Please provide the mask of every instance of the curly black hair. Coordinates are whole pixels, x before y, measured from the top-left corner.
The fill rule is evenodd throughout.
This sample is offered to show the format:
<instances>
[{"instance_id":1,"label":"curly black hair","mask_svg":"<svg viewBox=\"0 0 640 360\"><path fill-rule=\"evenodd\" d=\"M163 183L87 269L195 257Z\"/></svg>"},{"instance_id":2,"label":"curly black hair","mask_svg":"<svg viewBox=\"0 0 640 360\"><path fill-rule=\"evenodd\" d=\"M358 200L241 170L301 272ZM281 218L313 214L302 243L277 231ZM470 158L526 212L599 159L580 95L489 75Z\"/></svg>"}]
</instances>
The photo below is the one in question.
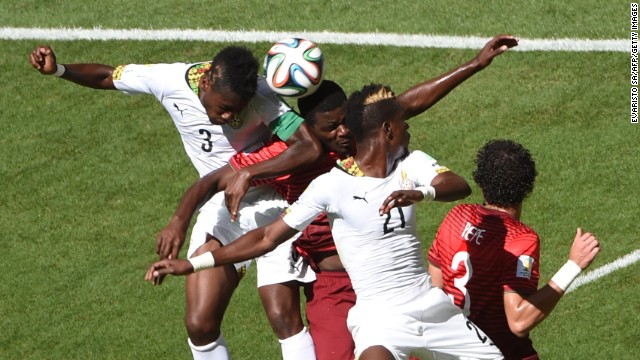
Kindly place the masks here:
<instances>
[{"instance_id":1,"label":"curly black hair","mask_svg":"<svg viewBox=\"0 0 640 360\"><path fill-rule=\"evenodd\" d=\"M301 115L308 123L313 124L315 123L315 114L334 110L344 105L347 99L345 92L338 84L330 80L325 79L317 90L310 95L303 97L298 100L298 107Z\"/></svg>"},{"instance_id":2,"label":"curly black hair","mask_svg":"<svg viewBox=\"0 0 640 360\"><path fill-rule=\"evenodd\" d=\"M259 66L257 60L248 48L237 46L227 46L214 56L208 76L212 83L212 87L214 91L230 92L237 95L242 99L249 100L255 95L257 87L258 71Z\"/></svg>"},{"instance_id":3,"label":"curly black hair","mask_svg":"<svg viewBox=\"0 0 640 360\"><path fill-rule=\"evenodd\" d=\"M347 102L345 123L357 142L361 141L372 131L379 129L383 122L391 119L396 112L402 110L402 107L389 87L379 84L371 84L363 87L360 91L356 91L351 94Z\"/></svg>"},{"instance_id":4,"label":"curly black hair","mask_svg":"<svg viewBox=\"0 0 640 360\"><path fill-rule=\"evenodd\" d=\"M520 205L533 189L537 173L534 161L529 151L521 145L511 140L498 139L488 141L478 152L476 160L477 169L473 173L474 180L481 189L485 200L487 204L503 207L510 207Z\"/></svg>"}]
</instances>

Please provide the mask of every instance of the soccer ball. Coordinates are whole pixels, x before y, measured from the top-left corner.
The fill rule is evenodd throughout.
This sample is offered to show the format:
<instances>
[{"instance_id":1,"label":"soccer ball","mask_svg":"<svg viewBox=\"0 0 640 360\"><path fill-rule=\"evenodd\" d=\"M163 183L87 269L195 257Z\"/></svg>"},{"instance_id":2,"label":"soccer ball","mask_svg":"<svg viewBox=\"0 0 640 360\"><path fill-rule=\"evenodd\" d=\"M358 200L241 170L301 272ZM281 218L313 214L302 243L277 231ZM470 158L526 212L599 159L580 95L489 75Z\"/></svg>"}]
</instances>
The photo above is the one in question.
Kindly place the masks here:
<instances>
[{"instance_id":1,"label":"soccer ball","mask_svg":"<svg viewBox=\"0 0 640 360\"><path fill-rule=\"evenodd\" d=\"M302 97L312 94L320 85L323 79L323 54L319 47L314 43L308 40L297 38L290 38L278 42L273 45L268 52L265 58L264 65L264 72L267 83L274 92L281 95L289 97Z\"/></svg>"}]
</instances>

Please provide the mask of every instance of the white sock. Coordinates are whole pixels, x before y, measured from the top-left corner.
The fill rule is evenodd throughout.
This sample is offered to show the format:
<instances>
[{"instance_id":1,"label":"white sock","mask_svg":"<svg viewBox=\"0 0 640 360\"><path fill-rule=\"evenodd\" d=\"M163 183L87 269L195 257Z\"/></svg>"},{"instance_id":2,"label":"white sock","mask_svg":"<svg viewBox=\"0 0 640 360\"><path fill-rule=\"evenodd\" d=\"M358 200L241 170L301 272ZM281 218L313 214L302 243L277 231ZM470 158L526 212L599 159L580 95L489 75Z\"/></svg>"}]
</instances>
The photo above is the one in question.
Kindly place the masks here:
<instances>
[{"instance_id":1,"label":"white sock","mask_svg":"<svg viewBox=\"0 0 640 360\"><path fill-rule=\"evenodd\" d=\"M189 338L188 343L191 349L193 356L193 360L230 360L230 357L225 340L222 333L214 342L202 346L198 346L193 344Z\"/></svg>"},{"instance_id":2,"label":"white sock","mask_svg":"<svg viewBox=\"0 0 640 360\"><path fill-rule=\"evenodd\" d=\"M301 332L286 339L280 340L279 341L281 345L283 360L298 360L302 359L309 360L316 360L315 349L313 341L306 327L305 326Z\"/></svg>"}]
</instances>

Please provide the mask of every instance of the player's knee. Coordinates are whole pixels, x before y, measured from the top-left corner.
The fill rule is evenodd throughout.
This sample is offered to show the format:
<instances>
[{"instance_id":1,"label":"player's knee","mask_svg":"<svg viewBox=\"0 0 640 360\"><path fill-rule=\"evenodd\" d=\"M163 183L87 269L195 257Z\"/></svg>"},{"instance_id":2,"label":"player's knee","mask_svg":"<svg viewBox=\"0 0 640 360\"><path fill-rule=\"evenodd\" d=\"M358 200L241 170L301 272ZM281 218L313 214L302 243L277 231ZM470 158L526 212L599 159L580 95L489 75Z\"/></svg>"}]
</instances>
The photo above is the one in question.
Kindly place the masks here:
<instances>
[{"instance_id":1,"label":"player's knee","mask_svg":"<svg viewBox=\"0 0 640 360\"><path fill-rule=\"evenodd\" d=\"M295 311L294 309L278 307L271 307L266 309L267 317L274 332L279 339L285 339L300 333L303 329L304 325L299 311Z\"/></svg>"},{"instance_id":2,"label":"player's knee","mask_svg":"<svg viewBox=\"0 0 640 360\"><path fill-rule=\"evenodd\" d=\"M201 345L213 342L220 336L220 323L213 319L208 319L198 314L193 313L185 315L185 324L189 338L196 345Z\"/></svg>"}]
</instances>

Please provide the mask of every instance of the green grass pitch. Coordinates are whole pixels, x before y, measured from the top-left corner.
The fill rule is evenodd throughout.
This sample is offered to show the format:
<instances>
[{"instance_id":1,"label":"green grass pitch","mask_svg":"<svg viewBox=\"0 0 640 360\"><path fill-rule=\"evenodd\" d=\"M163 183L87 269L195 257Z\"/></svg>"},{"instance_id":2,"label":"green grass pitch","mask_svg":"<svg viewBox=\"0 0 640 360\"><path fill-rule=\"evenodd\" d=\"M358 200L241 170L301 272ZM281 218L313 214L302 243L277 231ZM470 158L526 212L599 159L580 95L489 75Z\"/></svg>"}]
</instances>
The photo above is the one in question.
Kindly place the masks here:
<instances>
[{"instance_id":1,"label":"green grass pitch","mask_svg":"<svg viewBox=\"0 0 640 360\"><path fill-rule=\"evenodd\" d=\"M120 93L95 91L39 74L28 65L28 54L36 44L51 43L61 63L90 62L110 64L208 60L224 43L169 41L78 41L0 40L0 184L0 242L3 250L0 273L0 359L185 359L190 357L182 320L184 313L184 278L171 278L158 288L143 282L144 270L154 259L155 234L167 223L183 191L197 178L168 116L152 97L128 97ZM640 127L629 123L629 54L620 52L511 52L504 54L429 111L411 121L412 148L424 150L470 181L475 151L489 138L511 138L531 149L540 172L533 195L525 203L522 219L536 229L542 237L542 282L547 281L565 260L577 225L596 233L602 242L602 252L592 267L600 267L639 248L638 222L640 192L638 188ZM0 0L0 27L163 28L284 31L387 32L491 37L502 32L526 38L624 39L629 37L629 3L586 1L481 2L455 1L302 2L214 1L189 0L81 2L67 1ZM577 289L562 300L549 318L531 333L542 359L634 359L640 347L638 319L639 267L637 263ZM370 82L388 83L398 92L450 69L474 57L476 50L431 49L323 44L328 76L351 92ZM255 269L239 285L222 327L234 359L279 359L279 346L268 325L255 288ZM428 247L442 217L454 204L421 204L418 218L422 240ZM261 59L269 43L246 43ZM481 201L477 187L468 201Z\"/></svg>"}]
</instances>

